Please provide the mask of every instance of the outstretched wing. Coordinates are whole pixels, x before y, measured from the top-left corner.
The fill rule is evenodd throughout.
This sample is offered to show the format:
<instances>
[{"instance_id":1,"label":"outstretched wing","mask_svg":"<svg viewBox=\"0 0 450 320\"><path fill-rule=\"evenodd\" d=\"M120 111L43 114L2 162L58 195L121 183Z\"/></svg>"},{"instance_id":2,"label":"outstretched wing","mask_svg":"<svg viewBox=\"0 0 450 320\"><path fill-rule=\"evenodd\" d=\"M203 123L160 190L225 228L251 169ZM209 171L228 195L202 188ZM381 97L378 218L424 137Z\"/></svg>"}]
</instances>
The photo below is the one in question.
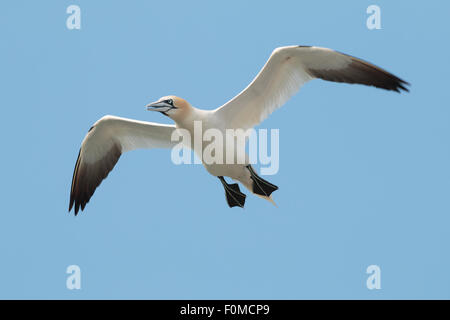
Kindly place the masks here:
<instances>
[{"instance_id":1,"label":"outstretched wing","mask_svg":"<svg viewBox=\"0 0 450 320\"><path fill-rule=\"evenodd\" d=\"M335 82L356 83L399 92L402 90L409 91L405 86L409 83L372 64L354 57L325 48L300 46L290 46L275 49L263 68L247 88L227 103L215 110L218 119L226 119L229 124L229 128L236 128L248 129L258 124L276 109L280 107L298 91L305 82L317 78Z\"/></svg>"},{"instance_id":2,"label":"outstretched wing","mask_svg":"<svg viewBox=\"0 0 450 320\"><path fill-rule=\"evenodd\" d=\"M171 141L171 134L175 129L175 125L168 125L139 121L112 116L105 116L96 122L91 128L82 143L74 170L71 188L70 197L69 211L74 207L75 215L77 215L79 209L83 210L99 185L106 178L117 162L122 153L135 149L146 148L169 148L174 145Z\"/></svg>"}]
</instances>

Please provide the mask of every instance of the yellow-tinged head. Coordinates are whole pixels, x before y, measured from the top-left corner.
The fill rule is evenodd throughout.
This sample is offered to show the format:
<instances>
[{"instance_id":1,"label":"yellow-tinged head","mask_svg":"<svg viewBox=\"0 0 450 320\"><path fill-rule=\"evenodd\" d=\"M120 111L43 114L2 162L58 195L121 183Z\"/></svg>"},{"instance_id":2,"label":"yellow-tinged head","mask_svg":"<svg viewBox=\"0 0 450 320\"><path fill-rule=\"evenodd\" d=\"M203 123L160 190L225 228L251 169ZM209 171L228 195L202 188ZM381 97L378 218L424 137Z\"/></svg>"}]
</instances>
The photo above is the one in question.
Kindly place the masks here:
<instances>
[{"instance_id":1,"label":"yellow-tinged head","mask_svg":"<svg viewBox=\"0 0 450 320\"><path fill-rule=\"evenodd\" d=\"M179 97L174 96L170 94L169 96L165 96L159 99L158 101L151 103L146 106L148 111L156 111L160 112L176 121L183 119L187 116L192 109L192 106L185 100Z\"/></svg>"}]
</instances>

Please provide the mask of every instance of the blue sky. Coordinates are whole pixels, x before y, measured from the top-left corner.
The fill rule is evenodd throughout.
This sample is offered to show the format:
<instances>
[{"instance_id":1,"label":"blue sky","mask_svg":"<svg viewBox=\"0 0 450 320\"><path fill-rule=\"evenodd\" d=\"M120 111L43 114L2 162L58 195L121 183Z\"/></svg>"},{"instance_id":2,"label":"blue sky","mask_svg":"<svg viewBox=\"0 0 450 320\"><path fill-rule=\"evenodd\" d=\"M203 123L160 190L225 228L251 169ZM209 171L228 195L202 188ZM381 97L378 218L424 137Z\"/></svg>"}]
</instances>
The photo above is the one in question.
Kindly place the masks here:
<instances>
[{"instance_id":1,"label":"blue sky","mask_svg":"<svg viewBox=\"0 0 450 320\"><path fill-rule=\"evenodd\" d=\"M345 5L336 1L219 2L127 1L9 1L4 1L0 10L1 68L2 141L0 239L0 298L52 298L223 299L396 298L450 298L450 257L448 253L450 216L450 123L448 79L448 1L345 1ZM222 185L199 165L173 165L168 150L141 150L125 154L97 191L82 214L75 217L67 211L72 174L81 141L92 124L105 114L168 123L170 119L145 111L145 104L169 93L183 97L199 108L211 109L223 104L245 87L257 73L275 47L295 44L325 46L371 61L412 83L410 94L400 94L365 87L314 81L257 128L280 128L280 171L267 179L280 187L274 194L278 209L257 197L247 197L245 210L227 208ZM73 3L81 7L81 30L66 29L66 8ZM66 267L75 264L81 267L81 290L66 289ZM381 290L366 289L366 268L373 263L381 268ZM366 8L372 4L380 5L382 30L368 30Z\"/></svg>"}]
</instances>

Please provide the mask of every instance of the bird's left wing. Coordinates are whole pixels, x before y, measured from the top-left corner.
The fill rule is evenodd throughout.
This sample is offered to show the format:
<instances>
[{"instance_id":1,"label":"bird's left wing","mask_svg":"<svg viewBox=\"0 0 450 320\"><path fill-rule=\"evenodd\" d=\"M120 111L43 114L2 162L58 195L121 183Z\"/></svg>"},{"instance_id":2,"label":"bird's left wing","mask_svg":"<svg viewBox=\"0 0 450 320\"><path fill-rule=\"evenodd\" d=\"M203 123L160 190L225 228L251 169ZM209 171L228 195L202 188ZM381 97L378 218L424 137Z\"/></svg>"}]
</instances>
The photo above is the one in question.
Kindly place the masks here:
<instances>
[{"instance_id":1,"label":"bird's left wing","mask_svg":"<svg viewBox=\"0 0 450 320\"><path fill-rule=\"evenodd\" d=\"M146 148L170 148L175 144L171 140L172 133L175 129L175 126L134 120L112 116L105 116L96 122L89 131L82 143L73 174L70 196L69 212L74 207L75 215L78 213L79 209L83 210L85 206L89 201L95 190L106 177L116 164L122 153L135 149Z\"/></svg>"},{"instance_id":2,"label":"bird's left wing","mask_svg":"<svg viewBox=\"0 0 450 320\"><path fill-rule=\"evenodd\" d=\"M258 124L276 109L280 107L300 89L302 85L310 80L317 78L329 81L361 84L394 91L408 90L405 86L406 82L386 71L372 64L362 60L327 48L299 46L290 46L275 49L269 59L254 80L239 94L227 103L215 110L216 117L226 123L229 129L248 129Z\"/></svg>"}]
</instances>

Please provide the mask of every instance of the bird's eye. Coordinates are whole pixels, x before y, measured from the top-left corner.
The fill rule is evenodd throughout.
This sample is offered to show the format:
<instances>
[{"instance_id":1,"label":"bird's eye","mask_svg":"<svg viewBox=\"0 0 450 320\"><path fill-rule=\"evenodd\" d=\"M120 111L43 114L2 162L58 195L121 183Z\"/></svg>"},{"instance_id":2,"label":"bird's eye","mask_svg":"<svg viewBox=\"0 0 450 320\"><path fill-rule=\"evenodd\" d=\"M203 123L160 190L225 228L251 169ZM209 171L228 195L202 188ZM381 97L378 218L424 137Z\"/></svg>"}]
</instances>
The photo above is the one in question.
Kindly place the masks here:
<instances>
[{"instance_id":1,"label":"bird's eye","mask_svg":"<svg viewBox=\"0 0 450 320\"><path fill-rule=\"evenodd\" d=\"M166 102L171 105L173 105L173 100L172 99L168 99Z\"/></svg>"}]
</instances>

